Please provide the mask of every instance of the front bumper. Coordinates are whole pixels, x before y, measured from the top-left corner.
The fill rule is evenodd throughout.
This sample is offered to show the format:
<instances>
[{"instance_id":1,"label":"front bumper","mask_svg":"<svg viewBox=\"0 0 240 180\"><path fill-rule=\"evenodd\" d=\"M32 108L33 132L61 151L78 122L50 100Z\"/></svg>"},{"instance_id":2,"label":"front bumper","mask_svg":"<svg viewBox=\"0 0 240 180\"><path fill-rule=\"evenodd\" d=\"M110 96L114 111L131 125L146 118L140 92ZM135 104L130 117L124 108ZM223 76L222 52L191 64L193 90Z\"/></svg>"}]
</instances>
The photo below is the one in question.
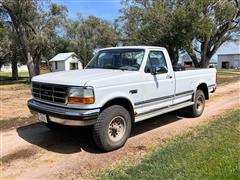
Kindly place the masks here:
<instances>
[{"instance_id":1,"label":"front bumper","mask_svg":"<svg viewBox=\"0 0 240 180\"><path fill-rule=\"evenodd\" d=\"M48 121L54 122L60 124L72 126L86 126L95 124L97 118L99 114L100 110L99 108L95 109L75 109L63 107L55 106L56 105L51 105L32 99L28 101L28 106L32 113L34 114L38 112L41 113L46 114L47 116Z\"/></svg>"}]
</instances>

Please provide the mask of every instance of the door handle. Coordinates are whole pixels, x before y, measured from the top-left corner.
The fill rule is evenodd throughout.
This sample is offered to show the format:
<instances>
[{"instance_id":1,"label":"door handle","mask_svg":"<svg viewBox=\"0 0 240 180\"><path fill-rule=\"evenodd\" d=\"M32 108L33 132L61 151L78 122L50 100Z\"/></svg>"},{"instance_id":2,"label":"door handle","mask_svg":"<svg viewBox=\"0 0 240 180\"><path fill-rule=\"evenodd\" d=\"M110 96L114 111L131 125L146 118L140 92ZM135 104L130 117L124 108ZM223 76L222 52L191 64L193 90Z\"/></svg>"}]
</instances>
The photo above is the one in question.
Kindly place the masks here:
<instances>
[{"instance_id":1,"label":"door handle","mask_svg":"<svg viewBox=\"0 0 240 180\"><path fill-rule=\"evenodd\" d=\"M171 75L167 75L166 78L167 79L172 79L172 76Z\"/></svg>"}]
</instances>

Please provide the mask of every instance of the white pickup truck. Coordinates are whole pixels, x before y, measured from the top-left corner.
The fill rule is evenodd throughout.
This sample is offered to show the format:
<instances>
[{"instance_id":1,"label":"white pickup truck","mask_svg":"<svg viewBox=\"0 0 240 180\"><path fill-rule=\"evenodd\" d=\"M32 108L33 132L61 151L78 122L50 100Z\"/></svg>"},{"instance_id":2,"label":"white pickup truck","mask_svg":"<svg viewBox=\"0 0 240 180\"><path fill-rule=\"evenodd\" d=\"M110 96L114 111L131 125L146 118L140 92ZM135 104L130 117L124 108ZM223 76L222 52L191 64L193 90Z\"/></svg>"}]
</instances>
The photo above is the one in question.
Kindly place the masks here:
<instances>
[{"instance_id":1,"label":"white pickup truck","mask_svg":"<svg viewBox=\"0 0 240 180\"><path fill-rule=\"evenodd\" d=\"M206 69L186 70L173 68L167 50L161 47L131 46L133 47L120 47L108 48L100 50L83 70L65 71L41 75L37 76L32 79L32 91L33 99L28 101L28 106L33 113L38 113L39 120L45 122L48 127L53 128L59 125L78 126L92 126L93 136L96 145L103 150L110 151L118 148L124 145L130 134L132 124L139 121L146 120L152 117L183 108L187 109L189 114L194 117L200 116L203 112L205 103L205 99L209 99L209 92L214 92L216 88L216 69Z\"/></svg>"}]
</instances>

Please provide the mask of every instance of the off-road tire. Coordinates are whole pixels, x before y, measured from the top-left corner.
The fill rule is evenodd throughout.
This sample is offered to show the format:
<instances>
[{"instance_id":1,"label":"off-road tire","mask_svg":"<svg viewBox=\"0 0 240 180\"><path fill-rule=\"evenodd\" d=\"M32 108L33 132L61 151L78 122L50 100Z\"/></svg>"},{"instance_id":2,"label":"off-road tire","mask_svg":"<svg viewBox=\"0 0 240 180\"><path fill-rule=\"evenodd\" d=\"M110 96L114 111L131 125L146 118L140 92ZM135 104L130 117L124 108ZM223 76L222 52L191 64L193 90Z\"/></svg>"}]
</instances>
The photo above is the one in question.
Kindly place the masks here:
<instances>
[{"instance_id":1,"label":"off-road tire","mask_svg":"<svg viewBox=\"0 0 240 180\"><path fill-rule=\"evenodd\" d=\"M108 107L102 111L98 117L98 118L92 129L93 137L95 144L102 150L107 151L111 151L119 148L123 146L126 142L131 132L131 126L132 124L131 117L128 111L123 107L119 105L113 105L109 107ZM124 126L125 130L121 131L121 128L119 128L121 132L118 138L113 136L111 132L113 132L115 125L113 126L113 124L111 124L116 122L117 126L119 123L118 121L122 122L122 127ZM118 126L121 127L121 125ZM119 140L117 139L120 138Z\"/></svg>"},{"instance_id":2,"label":"off-road tire","mask_svg":"<svg viewBox=\"0 0 240 180\"><path fill-rule=\"evenodd\" d=\"M195 94L194 103L193 105L188 107L187 109L187 113L192 117L197 117L201 116L204 110L205 104L205 96L203 91L199 89L198 89Z\"/></svg>"}]
</instances>

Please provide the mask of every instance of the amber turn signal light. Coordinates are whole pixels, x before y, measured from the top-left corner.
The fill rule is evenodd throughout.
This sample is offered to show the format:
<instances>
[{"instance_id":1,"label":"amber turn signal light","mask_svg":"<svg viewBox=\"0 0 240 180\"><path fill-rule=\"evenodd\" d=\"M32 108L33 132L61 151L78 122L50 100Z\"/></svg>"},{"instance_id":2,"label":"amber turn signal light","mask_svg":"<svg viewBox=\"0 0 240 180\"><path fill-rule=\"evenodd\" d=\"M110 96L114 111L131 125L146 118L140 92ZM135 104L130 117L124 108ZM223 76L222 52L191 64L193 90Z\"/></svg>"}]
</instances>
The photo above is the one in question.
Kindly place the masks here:
<instances>
[{"instance_id":1,"label":"amber turn signal light","mask_svg":"<svg viewBox=\"0 0 240 180\"><path fill-rule=\"evenodd\" d=\"M89 98L83 97L68 97L68 103L78 103L89 104L93 104L94 102L94 97L87 97Z\"/></svg>"}]
</instances>

